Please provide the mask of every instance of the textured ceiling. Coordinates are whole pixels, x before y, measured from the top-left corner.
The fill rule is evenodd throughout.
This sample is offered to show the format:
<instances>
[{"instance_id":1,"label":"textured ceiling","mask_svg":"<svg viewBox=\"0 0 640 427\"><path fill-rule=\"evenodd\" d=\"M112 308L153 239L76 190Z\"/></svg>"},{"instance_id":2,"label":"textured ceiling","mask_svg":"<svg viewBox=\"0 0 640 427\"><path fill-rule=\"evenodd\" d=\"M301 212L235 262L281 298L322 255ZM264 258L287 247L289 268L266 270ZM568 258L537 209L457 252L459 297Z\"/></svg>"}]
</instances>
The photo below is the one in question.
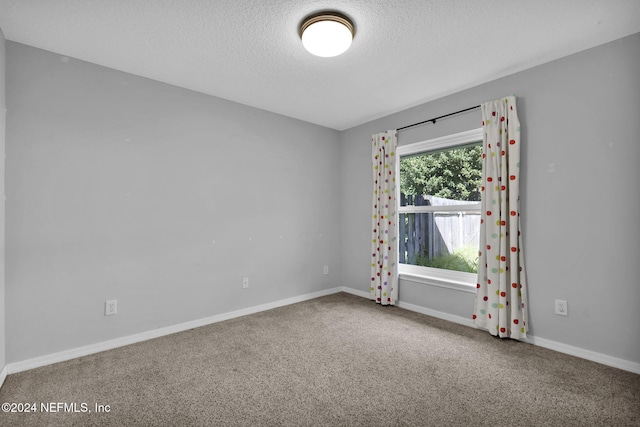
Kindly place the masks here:
<instances>
[{"instance_id":1,"label":"textured ceiling","mask_svg":"<svg viewBox=\"0 0 640 427\"><path fill-rule=\"evenodd\" d=\"M379 0L0 0L0 25L6 39L311 122L340 130L431 100L640 31L640 1L636 0ZM314 57L305 51L299 39L298 26L306 15L326 9L339 10L354 20L356 33L352 47L342 56L331 58Z\"/></svg>"}]
</instances>

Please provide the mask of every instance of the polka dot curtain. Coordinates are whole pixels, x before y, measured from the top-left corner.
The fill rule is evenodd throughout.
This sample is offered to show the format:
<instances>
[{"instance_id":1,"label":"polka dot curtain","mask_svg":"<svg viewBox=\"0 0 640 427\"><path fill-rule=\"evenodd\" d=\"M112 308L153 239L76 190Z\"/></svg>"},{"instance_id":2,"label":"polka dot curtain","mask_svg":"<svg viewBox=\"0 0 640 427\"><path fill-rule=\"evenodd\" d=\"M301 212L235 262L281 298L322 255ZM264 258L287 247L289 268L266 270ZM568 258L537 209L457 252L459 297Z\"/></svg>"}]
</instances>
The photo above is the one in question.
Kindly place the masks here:
<instances>
[{"instance_id":1,"label":"polka dot curtain","mask_svg":"<svg viewBox=\"0 0 640 427\"><path fill-rule=\"evenodd\" d=\"M525 339L527 330L527 311L525 273L523 259L519 199L520 167L520 125L517 113L515 95L498 100L485 103L481 106L484 136L482 156L483 172L482 182L480 239L477 292L473 317L475 324L488 330L492 335L517 339Z\"/></svg>"},{"instance_id":2,"label":"polka dot curtain","mask_svg":"<svg viewBox=\"0 0 640 427\"><path fill-rule=\"evenodd\" d=\"M381 305L394 305L398 298L397 273L397 236L396 191L396 157L397 137L396 130L391 130L384 133L373 135L372 140L373 195L371 262L371 285L370 290L371 298Z\"/></svg>"}]
</instances>

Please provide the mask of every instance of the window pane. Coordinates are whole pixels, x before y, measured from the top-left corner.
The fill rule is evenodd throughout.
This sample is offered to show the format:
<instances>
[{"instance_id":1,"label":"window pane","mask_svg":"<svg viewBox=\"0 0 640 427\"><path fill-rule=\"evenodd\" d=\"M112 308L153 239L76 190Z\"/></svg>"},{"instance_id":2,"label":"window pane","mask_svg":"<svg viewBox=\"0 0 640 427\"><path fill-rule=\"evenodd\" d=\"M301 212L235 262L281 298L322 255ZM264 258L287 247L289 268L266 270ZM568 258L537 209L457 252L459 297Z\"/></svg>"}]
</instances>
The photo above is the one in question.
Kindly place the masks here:
<instances>
[{"instance_id":1,"label":"window pane","mask_svg":"<svg viewBox=\"0 0 640 427\"><path fill-rule=\"evenodd\" d=\"M479 211L481 194L480 190L482 174L481 142L400 157L400 206L446 206L450 208L427 213L399 213L399 257L401 263L473 273L477 273L480 219ZM478 211L468 211L469 204L478 206ZM456 205L466 205L465 207L451 208Z\"/></svg>"},{"instance_id":2,"label":"window pane","mask_svg":"<svg viewBox=\"0 0 640 427\"><path fill-rule=\"evenodd\" d=\"M479 202L482 171L481 154L481 146L479 142L469 145L405 156L400 159L400 206L437 206L455 204L465 204L462 202Z\"/></svg>"},{"instance_id":3,"label":"window pane","mask_svg":"<svg viewBox=\"0 0 640 427\"><path fill-rule=\"evenodd\" d=\"M477 272L480 220L480 212L453 212L437 213L415 213L399 214L399 259L401 263L473 273Z\"/></svg>"}]
</instances>

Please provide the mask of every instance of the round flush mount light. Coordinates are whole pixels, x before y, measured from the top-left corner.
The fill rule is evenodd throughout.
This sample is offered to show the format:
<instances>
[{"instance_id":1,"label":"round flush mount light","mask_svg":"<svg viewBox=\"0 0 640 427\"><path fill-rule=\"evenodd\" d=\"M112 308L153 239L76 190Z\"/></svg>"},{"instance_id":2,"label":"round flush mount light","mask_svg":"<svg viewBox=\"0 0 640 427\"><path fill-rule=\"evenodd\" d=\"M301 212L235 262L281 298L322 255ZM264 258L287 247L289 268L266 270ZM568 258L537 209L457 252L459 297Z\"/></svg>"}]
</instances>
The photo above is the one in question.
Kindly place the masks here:
<instances>
[{"instance_id":1,"label":"round flush mount light","mask_svg":"<svg viewBox=\"0 0 640 427\"><path fill-rule=\"evenodd\" d=\"M300 27L300 32L303 45L307 51L317 56L324 57L331 57L339 55L345 52L350 46L352 42L354 34L354 27L352 22L344 15L334 12L322 12L324 13L315 14L305 18Z\"/></svg>"}]
</instances>

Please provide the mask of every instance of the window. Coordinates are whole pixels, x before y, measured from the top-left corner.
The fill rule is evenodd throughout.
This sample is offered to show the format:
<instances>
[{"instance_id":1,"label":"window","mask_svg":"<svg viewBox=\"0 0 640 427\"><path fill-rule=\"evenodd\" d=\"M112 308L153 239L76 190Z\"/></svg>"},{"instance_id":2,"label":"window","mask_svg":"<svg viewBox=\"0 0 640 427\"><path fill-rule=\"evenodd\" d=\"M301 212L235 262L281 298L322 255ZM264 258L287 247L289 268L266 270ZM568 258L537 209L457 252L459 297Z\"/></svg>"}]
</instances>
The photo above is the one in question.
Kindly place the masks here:
<instances>
[{"instance_id":1,"label":"window","mask_svg":"<svg viewBox=\"0 0 640 427\"><path fill-rule=\"evenodd\" d=\"M470 131L399 147L397 152L400 157L398 176L400 176L398 218L398 235L399 271L400 278L475 292L480 226L480 190L482 174L481 154L482 150L482 128Z\"/></svg>"}]
</instances>

